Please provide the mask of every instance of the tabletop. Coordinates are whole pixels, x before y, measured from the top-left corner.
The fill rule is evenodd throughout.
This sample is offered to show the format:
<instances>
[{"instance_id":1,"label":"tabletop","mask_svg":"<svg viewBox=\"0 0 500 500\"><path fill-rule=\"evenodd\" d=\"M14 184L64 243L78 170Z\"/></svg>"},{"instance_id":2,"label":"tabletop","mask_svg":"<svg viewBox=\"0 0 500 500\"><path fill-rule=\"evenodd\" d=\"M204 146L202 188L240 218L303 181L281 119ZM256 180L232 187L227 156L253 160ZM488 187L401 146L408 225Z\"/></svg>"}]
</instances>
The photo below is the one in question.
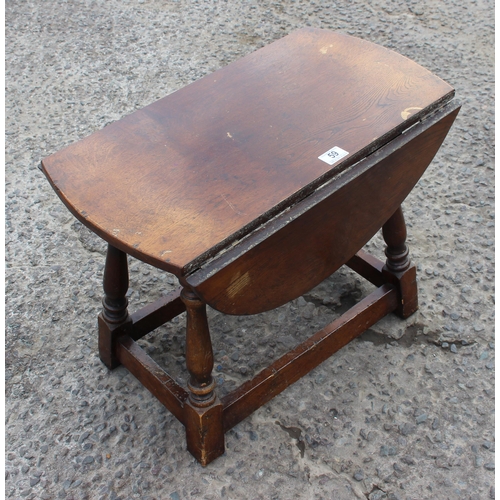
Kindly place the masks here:
<instances>
[{"instance_id":1,"label":"tabletop","mask_svg":"<svg viewBox=\"0 0 500 500\"><path fill-rule=\"evenodd\" d=\"M411 60L378 45L339 33L317 29L301 29L199 80L73 144L43 160L42 167L57 193L69 208L81 221L107 241L130 254L178 276L189 274L215 255L308 195L323 183L392 139L453 97L453 88Z\"/></svg>"}]
</instances>

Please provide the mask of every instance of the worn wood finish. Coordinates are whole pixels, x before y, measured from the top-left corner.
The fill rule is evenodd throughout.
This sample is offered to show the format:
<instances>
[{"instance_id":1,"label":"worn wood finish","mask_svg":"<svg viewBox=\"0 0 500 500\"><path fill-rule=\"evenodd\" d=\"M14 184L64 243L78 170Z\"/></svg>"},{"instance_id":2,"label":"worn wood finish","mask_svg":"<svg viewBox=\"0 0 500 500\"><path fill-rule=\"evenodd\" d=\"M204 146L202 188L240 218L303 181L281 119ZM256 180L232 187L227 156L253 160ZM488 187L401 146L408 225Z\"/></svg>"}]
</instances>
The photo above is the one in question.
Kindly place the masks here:
<instances>
[{"instance_id":1,"label":"worn wood finish","mask_svg":"<svg viewBox=\"0 0 500 500\"><path fill-rule=\"evenodd\" d=\"M338 33L316 29L303 29L295 32L164 98L43 160L42 167L57 193L77 218L104 239L129 254L180 277L193 271L229 245L309 194L328 179L383 145L453 96L453 88L411 60L375 44ZM336 145L350 154L332 167L317 158Z\"/></svg>"},{"instance_id":2,"label":"worn wood finish","mask_svg":"<svg viewBox=\"0 0 500 500\"><path fill-rule=\"evenodd\" d=\"M126 254L109 245L106 261L103 283L105 292L103 300L103 310L98 319L98 326L99 338L98 342L100 359L104 362L109 369L115 369L120 363L115 352L117 339L124 335L128 335L134 340L138 340L160 326L171 320L185 311L185 307L180 297L180 288L152 303L131 314L128 314L128 301L125 296L128 286L128 271ZM112 277L117 277L116 282Z\"/></svg>"},{"instance_id":3,"label":"worn wood finish","mask_svg":"<svg viewBox=\"0 0 500 500\"><path fill-rule=\"evenodd\" d=\"M120 338L116 344L115 352L118 359L141 383L145 387L181 422L185 424L184 404L188 397L188 393L181 387L158 365L149 357L131 337L125 335Z\"/></svg>"},{"instance_id":4,"label":"worn wood finish","mask_svg":"<svg viewBox=\"0 0 500 500\"><path fill-rule=\"evenodd\" d=\"M191 292L184 292L183 302L188 306L188 331L190 335L187 352L187 360L193 374L189 386L191 392L186 392L134 342L133 337L140 337L145 329L139 318L147 318L148 311L144 309L129 316L137 320L127 324L127 331L122 331L115 345L116 360L122 364L165 406L186 426L186 436L189 450L204 466L224 452L224 433L230 428L296 381L374 323L397 307L398 301L396 289L390 285L383 285L349 311L306 341L282 357L254 378L220 401L216 398L211 373L213 358L204 306ZM362 269L365 276L375 276L380 272L381 262L361 251L352 260ZM149 309L149 314L157 320L158 311L179 311L179 290L169 296L170 301ZM195 361L198 356L203 359Z\"/></svg>"},{"instance_id":5,"label":"worn wood finish","mask_svg":"<svg viewBox=\"0 0 500 500\"><path fill-rule=\"evenodd\" d=\"M194 405L191 399L186 400L184 410L187 449L198 461L201 465L205 466L224 453L225 449L224 439L223 416L223 406L217 397L209 407L203 408Z\"/></svg>"},{"instance_id":6,"label":"worn wood finish","mask_svg":"<svg viewBox=\"0 0 500 500\"><path fill-rule=\"evenodd\" d=\"M215 389L215 382L212 376L212 372L214 361L211 341L206 313L206 304L199 299L190 289L183 289L181 293L181 298L186 307L187 314L186 333L186 365L190 375L190 379L188 383L188 387L190 391L190 399L193 405L201 408L209 406L214 402L215 398L214 387Z\"/></svg>"},{"instance_id":7,"label":"worn wood finish","mask_svg":"<svg viewBox=\"0 0 500 500\"><path fill-rule=\"evenodd\" d=\"M224 453L224 433L391 311L405 318L417 309L416 273L408 258L405 223L400 206L434 156L461 107L452 100L454 92L450 86L410 60L384 48L348 36L317 29L304 28L115 123L42 161L42 168L55 190L75 216L109 243L105 267L103 310L99 317L99 354L109 369L122 364L185 425L187 448L203 466ZM378 287L372 294L223 399L217 397L212 371L214 362L205 304L230 314L250 314L272 309L305 293L345 263ZM186 392L134 342L186 310L186 363L190 376ZM176 275L184 288L130 315L127 302L128 273L126 253ZM381 226L387 244L385 265L360 249ZM336 145L348 154L332 166L317 158Z\"/></svg>"},{"instance_id":8,"label":"worn wood finish","mask_svg":"<svg viewBox=\"0 0 500 500\"><path fill-rule=\"evenodd\" d=\"M115 344L118 337L130 320L127 307L128 303L126 296L129 281L127 256L125 253L111 245L108 245L103 280L104 296L102 300L103 308L101 313L98 318L99 337L98 342L100 359L104 362L109 369L113 369L119 365L118 359L115 354Z\"/></svg>"},{"instance_id":9,"label":"worn wood finish","mask_svg":"<svg viewBox=\"0 0 500 500\"><path fill-rule=\"evenodd\" d=\"M214 360L206 312L206 305L195 295L193 291L185 288L181 293L181 298L185 305L187 314L186 335L186 365L190 375L188 383L189 397L185 404L184 411L187 447L190 452L202 465L206 465L224 452L224 434L222 420L222 405L215 393L215 381L212 376Z\"/></svg>"},{"instance_id":10,"label":"worn wood finish","mask_svg":"<svg viewBox=\"0 0 500 500\"><path fill-rule=\"evenodd\" d=\"M385 249L385 253L387 258L386 263L387 270L397 273L406 271L410 266L409 251L406 243L407 231L403 212L400 206L386 222L382 227L383 238L387 245Z\"/></svg>"},{"instance_id":11,"label":"worn wood finish","mask_svg":"<svg viewBox=\"0 0 500 500\"><path fill-rule=\"evenodd\" d=\"M127 255L111 245L108 245L103 278L103 282L104 296L102 301L103 307L102 316L108 323L119 324L124 322L128 316L128 300L125 295L128 289L129 281Z\"/></svg>"},{"instance_id":12,"label":"worn wood finish","mask_svg":"<svg viewBox=\"0 0 500 500\"><path fill-rule=\"evenodd\" d=\"M382 286L385 282L382 271L384 263L375 257L360 249L346 264L347 266L367 280L376 286Z\"/></svg>"},{"instance_id":13,"label":"worn wood finish","mask_svg":"<svg viewBox=\"0 0 500 500\"><path fill-rule=\"evenodd\" d=\"M130 316L131 326L129 333L134 340L138 340L147 334L181 314L185 311L185 306L180 297L181 287L165 296L133 313Z\"/></svg>"},{"instance_id":14,"label":"worn wood finish","mask_svg":"<svg viewBox=\"0 0 500 500\"><path fill-rule=\"evenodd\" d=\"M106 331L111 329L113 332L113 336L117 338L121 335L128 335L134 340L138 340L159 327L181 314L185 311L185 306L180 297L181 287L152 303L147 305L131 314L128 317L123 323L117 324L107 323L102 317L102 313L98 319L103 321L103 338L106 338ZM112 344L106 341L102 344L110 346L106 348L109 353Z\"/></svg>"},{"instance_id":15,"label":"worn wood finish","mask_svg":"<svg viewBox=\"0 0 500 500\"><path fill-rule=\"evenodd\" d=\"M459 105L450 103L425 122L416 126L335 179L262 229L227 251L204 268L185 279L204 301L214 308L227 314L252 314L276 308L305 293L325 279L342 265L371 238L396 210L428 166L448 132L459 109Z\"/></svg>"},{"instance_id":16,"label":"worn wood finish","mask_svg":"<svg viewBox=\"0 0 500 500\"><path fill-rule=\"evenodd\" d=\"M311 337L258 374L255 378L245 383L236 390L222 399L224 410L224 430L228 430L310 371L371 326L396 308L398 304L396 289L390 285L383 285L357 304L346 313Z\"/></svg>"}]
</instances>

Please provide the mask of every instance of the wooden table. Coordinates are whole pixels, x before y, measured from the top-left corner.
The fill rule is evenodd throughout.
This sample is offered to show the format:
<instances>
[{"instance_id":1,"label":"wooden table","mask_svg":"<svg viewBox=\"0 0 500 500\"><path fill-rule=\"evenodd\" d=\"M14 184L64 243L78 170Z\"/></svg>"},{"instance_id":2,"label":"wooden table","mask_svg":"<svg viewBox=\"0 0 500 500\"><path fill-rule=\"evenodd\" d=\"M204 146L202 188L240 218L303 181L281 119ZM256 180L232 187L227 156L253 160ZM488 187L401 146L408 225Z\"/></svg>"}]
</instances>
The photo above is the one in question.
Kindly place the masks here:
<instances>
[{"instance_id":1,"label":"wooden table","mask_svg":"<svg viewBox=\"0 0 500 500\"><path fill-rule=\"evenodd\" d=\"M452 87L407 58L369 42L325 30L303 28L118 121L42 161L43 170L62 201L79 220L109 243L104 275L103 311L99 316L99 357L111 369L122 363L185 425L188 449L203 466L224 453L224 433L390 312L406 318L417 309L416 273L408 258L405 223L400 206L434 157L459 111ZM205 305L227 314L255 314L278 307L310 290L345 263L377 287L353 308L224 398L217 398L212 371L214 362ZM180 386L140 348L135 341L186 310L186 360L190 378L186 389ZM182 289L130 315L126 295L128 287L127 254L177 276ZM385 264L359 249L381 228L387 247Z\"/></svg>"}]
</instances>

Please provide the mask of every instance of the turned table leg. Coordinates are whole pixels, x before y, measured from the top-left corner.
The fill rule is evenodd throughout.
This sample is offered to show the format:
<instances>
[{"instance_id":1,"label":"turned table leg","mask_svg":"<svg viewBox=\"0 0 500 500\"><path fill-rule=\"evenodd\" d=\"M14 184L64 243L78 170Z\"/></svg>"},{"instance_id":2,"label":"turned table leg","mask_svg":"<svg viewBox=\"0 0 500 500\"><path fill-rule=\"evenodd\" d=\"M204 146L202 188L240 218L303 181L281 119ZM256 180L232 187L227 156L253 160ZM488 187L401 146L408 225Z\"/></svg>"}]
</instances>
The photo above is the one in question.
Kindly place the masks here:
<instances>
[{"instance_id":1,"label":"turned table leg","mask_svg":"<svg viewBox=\"0 0 500 500\"><path fill-rule=\"evenodd\" d=\"M120 364L115 355L115 343L117 335L123 331L123 327L125 323L129 322L129 316L127 308L128 302L126 295L129 283L127 256L125 253L111 245L108 245L103 281L104 295L102 302L103 308L98 318L99 332L99 352L100 358L109 369L113 369Z\"/></svg>"},{"instance_id":2,"label":"turned table leg","mask_svg":"<svg viewBox=\"0 0 500 500\"><path fill-rule=\"evenodd\" d=\"M212 376L214 360L206 312L206 306L191 290L184 288L180 297L186 306L187 316L186 345L186 362L190 377L188 384L189 396L184 405L187 448L191 453L202 465L206 465L219 456L224 453L224 439L222 406L215 392L215 381Z\"/></svg>"},{"instance_id":3,"label":"turned table leg","mask_svg":"<svg viewBox=\"0 0 500 500\"><path fill-rule=\"evenodd\" d=\"M418 294L416 280L416 268L411 263L408 256L409 252L406 243L406 226L403 213L400 206L389 220L384 224L382 229L383 237L387 245L385 251L387 259L384 267L382 271L386 280L394 285L398 288L400 301L399 305L395 312L397 314L403 318L407 318L418 309Z\"/></svg>"}]
</instances>

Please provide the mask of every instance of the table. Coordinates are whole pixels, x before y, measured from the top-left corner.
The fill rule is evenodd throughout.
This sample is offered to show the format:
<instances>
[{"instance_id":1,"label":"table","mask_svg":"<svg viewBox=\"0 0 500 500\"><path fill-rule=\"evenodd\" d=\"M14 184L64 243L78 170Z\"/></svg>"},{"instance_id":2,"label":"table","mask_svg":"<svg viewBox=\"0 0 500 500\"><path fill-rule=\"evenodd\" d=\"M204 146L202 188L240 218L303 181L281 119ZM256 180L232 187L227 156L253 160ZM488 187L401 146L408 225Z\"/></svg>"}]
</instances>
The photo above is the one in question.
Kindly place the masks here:
<instances>
[{"instance_id":1,"label":"table","mask_svg":"<svg viewBox=\"0 0 500 500\"><path fill-rule=\"evenodd\" d=\"M418 309L415 266L409 260L402 203L435 156L460 109L451 86L412 61L378 45L335 32L317 29L301 29L114 123L42 161L42 168L53 188L74 216L108 243L103 283L103 309L98 319L100 358L111 370L121 363L185 425L187 448L203 466L224 453L224 433L392 311L405 319ZM236 315L255 314L281 306L307 292L345 264L375 285L375 290L351 309L224 398L218 398L212 373L214 361L205 305L224 313ZM137 340L186 310L186 363L190 376L187 387L181 387L136 344ZM128 287L127 254L178 277L180 289L136 312L129 314L126 294ZM360 250L381 227L386 246L384 263Z\"/></svg>"}]
</instances>

